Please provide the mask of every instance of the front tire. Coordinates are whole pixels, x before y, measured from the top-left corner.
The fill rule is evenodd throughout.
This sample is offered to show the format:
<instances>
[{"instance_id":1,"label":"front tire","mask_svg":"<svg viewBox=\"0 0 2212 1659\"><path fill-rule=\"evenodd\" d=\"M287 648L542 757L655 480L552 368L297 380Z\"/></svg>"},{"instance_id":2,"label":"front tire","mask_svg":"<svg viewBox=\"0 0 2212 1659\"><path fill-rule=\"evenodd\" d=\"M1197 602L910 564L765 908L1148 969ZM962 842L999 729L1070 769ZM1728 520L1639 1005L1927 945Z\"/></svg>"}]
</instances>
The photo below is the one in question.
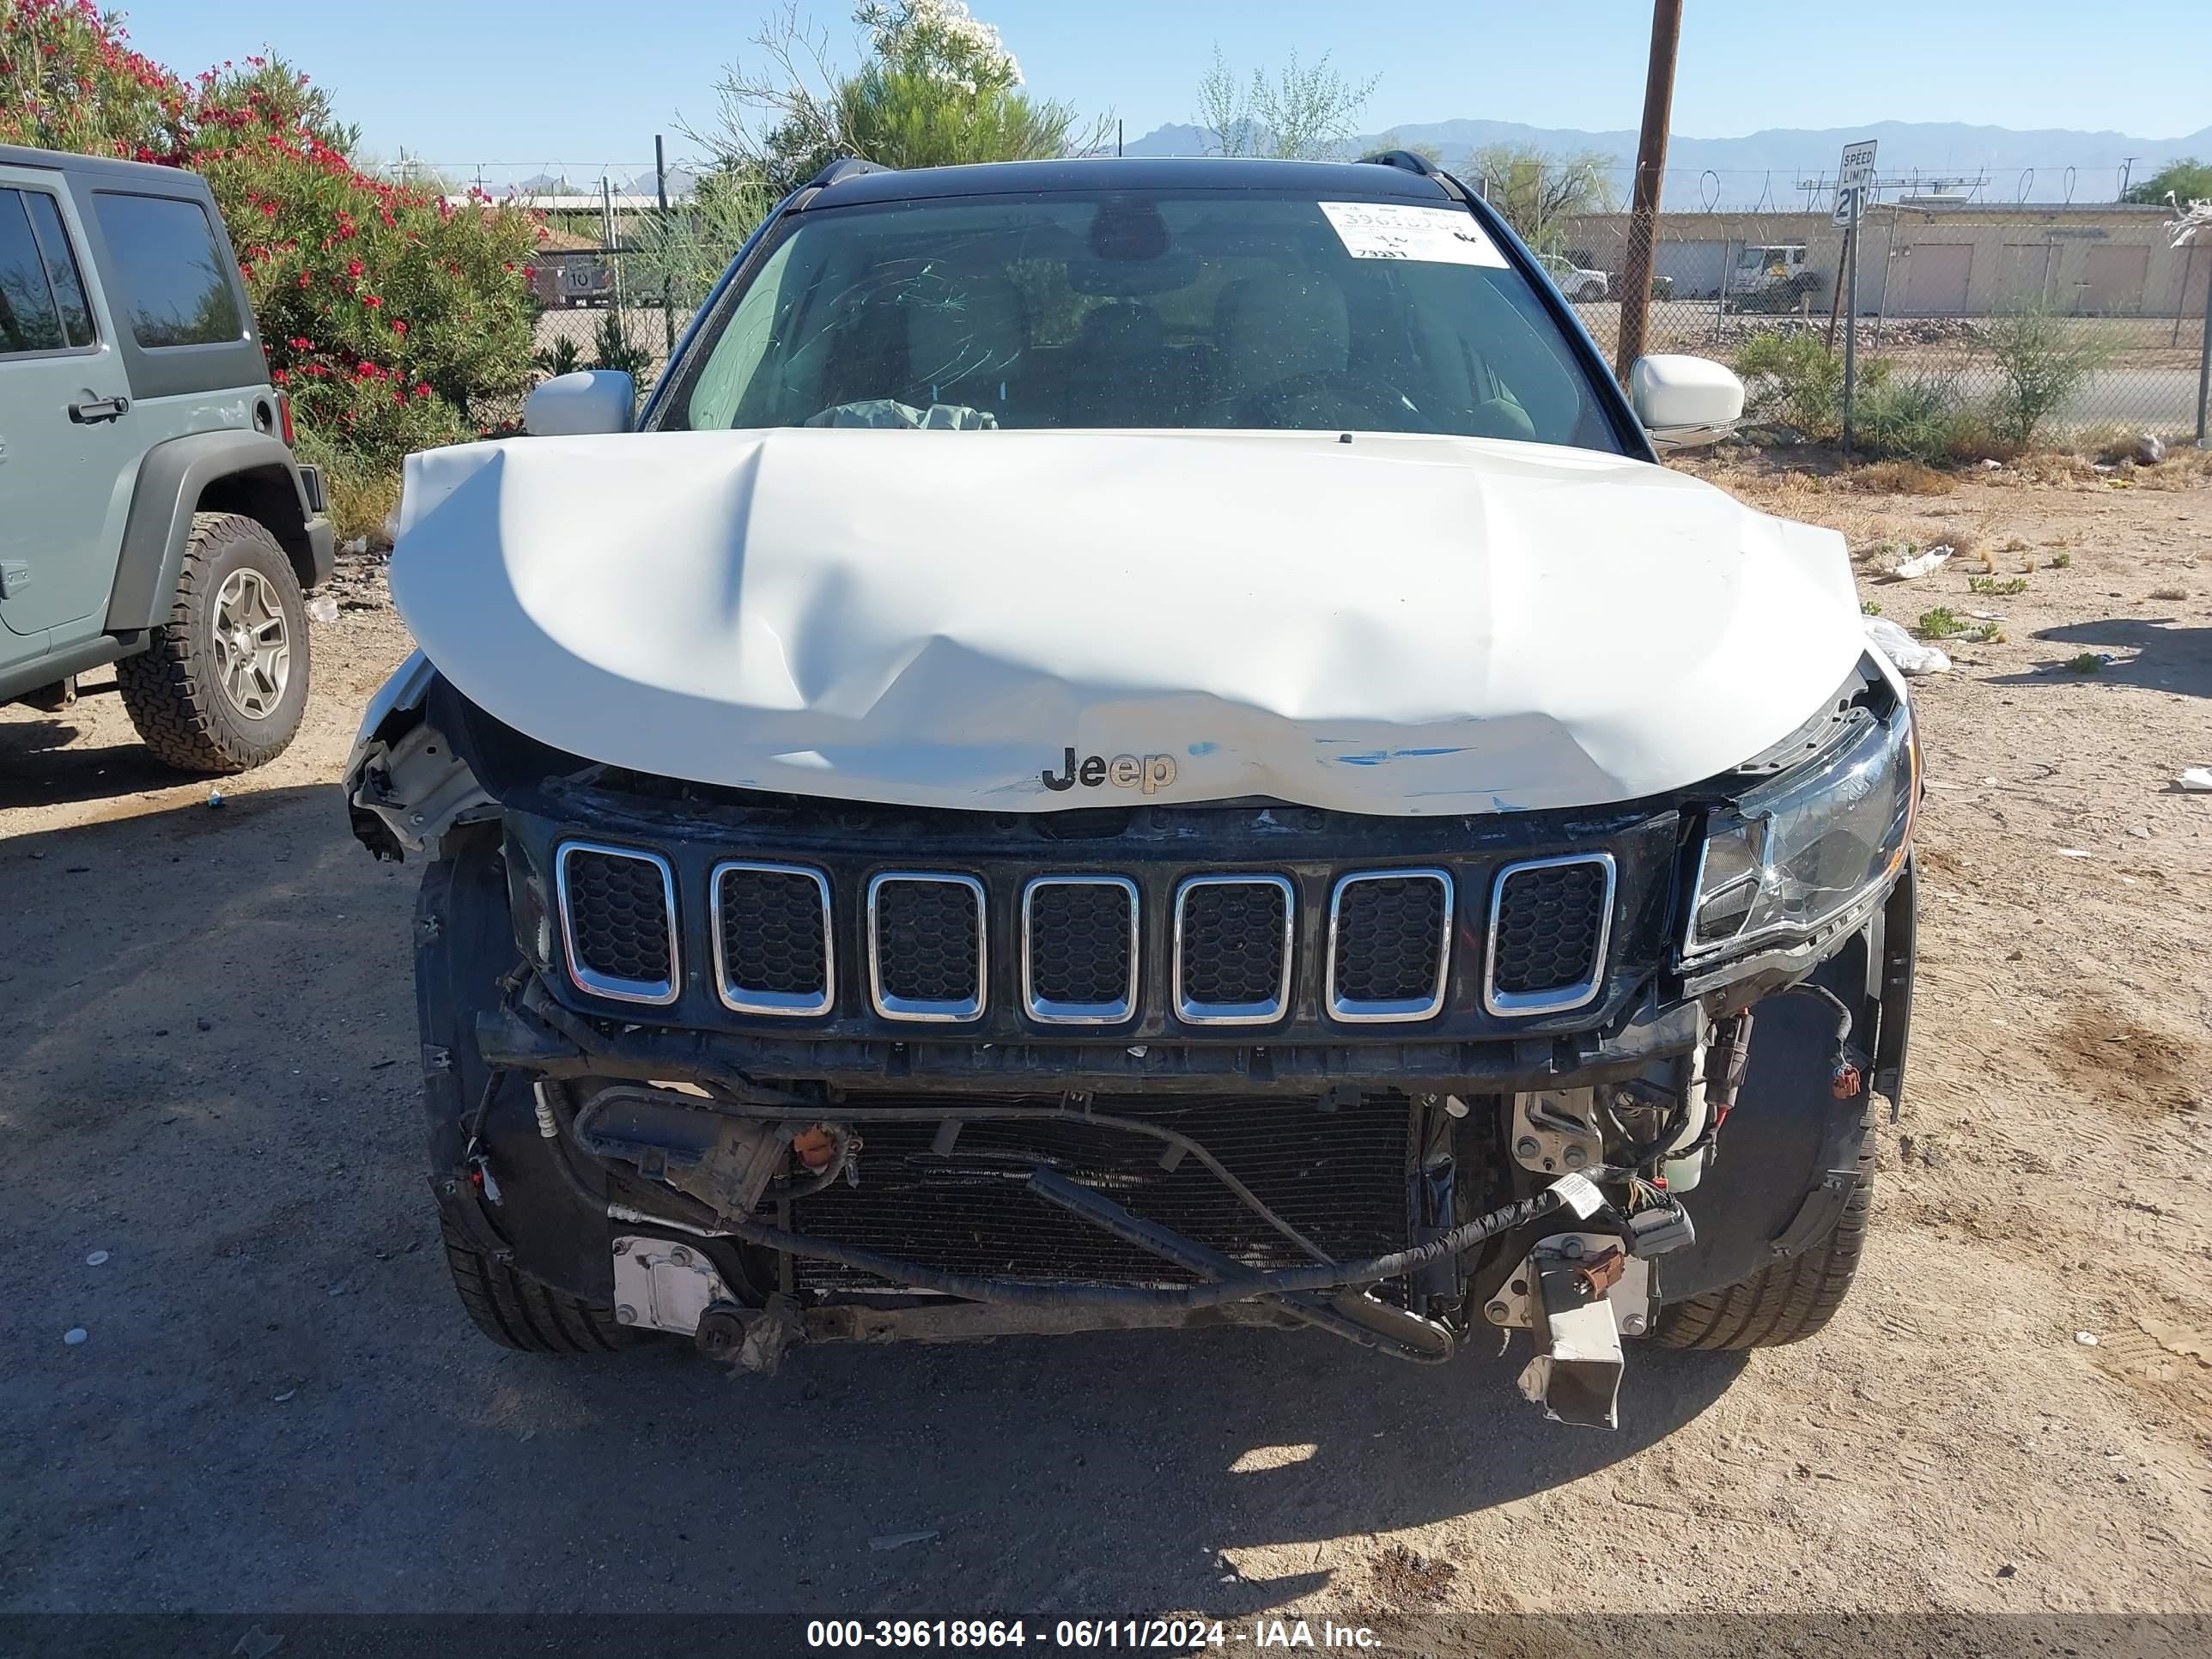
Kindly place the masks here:
<instances>
[{"instance_id":1,"label":"front tire","mask_svg":"<svg viewBox=\"0 0 2212 1659\"><path fill-rule=\"evenodd\" d=\"M307 613L298 581L288 556L267 528L253 519L234 514L195 514L167 620L154 629L148 650L117 663L118 681L126 711L141 739L167 765L194 773L228 775L264 764L283 753L298 732L309 692L311 674Z\"/></svg>"},{"instance_id":2,"label":"front tire","mask_svg":"<svg viewBox=\"0 0 2212 1659\"><path fill-rule=\"evenodd\" d=\"M1875 1147L1869 1098L1869 1131L1862 1139L1850 1190L1836 1225L1825 1239L1803 1252L1761 1269L1744 1280L1662 1308L1654 1335L1660 1345L1684 1349L1741 1350L1784 1346L1813 1335L1825 1327L1838 1310L1856 1277L1871 1220Z\"/></svg>"},{"instance_id":3,"label":"front tire","mask_svg":"<svg viewBox=\"0 0 2212 1659\"><path fill-rule=\"evenodd\" d=\"M441 1231L448 1268L464 1308L480 1332L500 1346L525 1352L574 1356L611 1352L637 1345L640 1334L617 1322L611 1308L597 1306L533 1280L473 1248L441 1214Z\"/></svg>"}]
</instances>

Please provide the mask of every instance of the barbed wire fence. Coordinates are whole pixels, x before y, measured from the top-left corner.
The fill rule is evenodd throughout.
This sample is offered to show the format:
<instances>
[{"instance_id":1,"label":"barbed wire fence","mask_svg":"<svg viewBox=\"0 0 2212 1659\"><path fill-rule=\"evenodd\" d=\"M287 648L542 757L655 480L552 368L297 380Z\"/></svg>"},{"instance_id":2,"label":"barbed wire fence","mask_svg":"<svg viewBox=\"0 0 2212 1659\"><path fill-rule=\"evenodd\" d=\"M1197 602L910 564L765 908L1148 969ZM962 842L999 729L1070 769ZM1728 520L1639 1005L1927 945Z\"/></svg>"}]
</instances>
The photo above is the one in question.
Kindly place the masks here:
<instances>
[{"instance_id":1,"label":"barbed wire fence","mask_svg":"<svg viewBox=\"0 0 2212 1659\"><path fill-rule=\"evenodd\" d=\"M2119 202L2114 170L2057 167L1997 179L1984 173L1882 175L1862 223L1856 297L1856 435L1866 453L1932 460L2000 456L2038 442L2085 448L2124 445L2145 435L2201 441L2199 388L2212 362L2212 231L2185 235L2172 228L2182 208ZM1831 220L1833 175L1674 169L1654 228L1644 351L1702 355L1731 364L1747 382L1747 428L1769 441L1832 442L1842 432L1845 321L1844 231ZM767 203L700 191L690 169L650 162L430 163L408 159L422 174L538 211L547 231L531 281L540 302L538 372L620 366L647 385ZM1625 208L1629 169L1577 163L1573 179L1541 165L1488 173L1473 156L1446 161L1510 220L1541 259L1609 362L1618 345L1633 225Z\"/></svg>"}]
</instances>

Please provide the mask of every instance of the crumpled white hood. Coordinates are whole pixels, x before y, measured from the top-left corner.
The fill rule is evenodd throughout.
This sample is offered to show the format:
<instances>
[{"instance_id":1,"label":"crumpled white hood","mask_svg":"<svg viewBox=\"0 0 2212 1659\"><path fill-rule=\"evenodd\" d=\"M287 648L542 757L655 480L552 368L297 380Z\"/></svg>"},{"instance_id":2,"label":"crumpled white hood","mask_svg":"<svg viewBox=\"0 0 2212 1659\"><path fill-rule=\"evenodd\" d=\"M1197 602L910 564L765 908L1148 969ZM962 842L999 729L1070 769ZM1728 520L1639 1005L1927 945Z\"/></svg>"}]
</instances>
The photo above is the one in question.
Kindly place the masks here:
<instances>
[{"instance_id":1,"label":"crumpled white hood","mask_svg":"<svg viewBox=\"0 0 2212 1659\"><path fill-rule=\"evenodd\" d=\"M1486 440L1314 434L785 430L507 440L410 456L391 585L424 653L465 696L529 736L593 759L702 782L872 801L1018 811L1261 797L1374 815L1456 814L1601 804L1685 787L1740 763L1790 732L1838 684L1865 647L1841 538L1753 512L1700 481L1647 464L1577 451Z\"/></svg>"}]
</instances>

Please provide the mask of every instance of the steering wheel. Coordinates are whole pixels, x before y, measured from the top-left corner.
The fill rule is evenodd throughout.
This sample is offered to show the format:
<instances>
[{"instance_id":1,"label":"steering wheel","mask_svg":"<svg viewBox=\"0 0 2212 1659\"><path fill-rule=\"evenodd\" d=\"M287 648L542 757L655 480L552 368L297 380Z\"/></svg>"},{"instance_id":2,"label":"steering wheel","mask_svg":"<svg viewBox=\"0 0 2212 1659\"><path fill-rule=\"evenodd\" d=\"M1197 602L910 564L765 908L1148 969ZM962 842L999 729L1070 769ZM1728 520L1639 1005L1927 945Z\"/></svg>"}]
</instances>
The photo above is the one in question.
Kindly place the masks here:
<instances>
[{"instance_id":1,"label":"steering wheel","mask_svg":"<svg viewBox=\"0 0 2212 1659\"><path fill-rule=\"evenodd\" d=\"M1382 379L1350 371L1325 369L1294 374L1247 395L1236 408L1239 424L1260 428L1319 429L1325 428L1357 428L1388 431L1432 431L1435 427L1400 389Z\"/></svg>"}]
</instances>

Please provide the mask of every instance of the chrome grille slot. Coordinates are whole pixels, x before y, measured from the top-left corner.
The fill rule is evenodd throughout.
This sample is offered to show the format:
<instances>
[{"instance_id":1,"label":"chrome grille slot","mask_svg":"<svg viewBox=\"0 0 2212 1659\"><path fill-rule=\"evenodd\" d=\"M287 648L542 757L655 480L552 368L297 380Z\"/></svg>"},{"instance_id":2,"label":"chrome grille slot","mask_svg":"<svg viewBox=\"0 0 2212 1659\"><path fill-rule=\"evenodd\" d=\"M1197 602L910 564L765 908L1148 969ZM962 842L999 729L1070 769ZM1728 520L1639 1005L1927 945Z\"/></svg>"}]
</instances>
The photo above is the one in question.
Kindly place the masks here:
<instances>
[{"instance_id":1,"label":"chrome grille slot","mask_svg":"<svg viewBox=\"0 0 2212 1659\"><path fill-rule=\"evenodd\" d=\"M564 952L571 980L587 994L627 1002L662 1005L675 1001L678 992L673 878L669 862L656 854L589 842L562 842L556 856L556 889Z\"/></svg>"},{"instance_id":2,"label":"chrome grille slot","mask_svg":"<svg viewBox=\"0 0 2212 1659\"><path fill-rule=\"evenodd\" d=\"M877 1012L888 1019L957 1024L979 1018L985 1006L988 963L983 889L974 878L951 873L895 872L872 877L866 893L871 996Z\"/></svg>"},{"instance_id":3,"label":"chrome grille slot","mask_svg":"<svg viewBox=\"0 0 2212 1659\"><path fill-rule=\"evenodd\" d=\"M1505 1015L1562 1012L1582 1006L1596 998L1603 980L1616 876L1614 861L1608 854L1566 855L1509 865L1498 872L1489 918L1485 1003L1492 1013Z\"/></svg>"},{"instance_id":4,"label":"chrome grille slot","mask_svg":"<svg viewBox=\"0 0 2212 1659\"><path fill-rule=\"evenodd\" d=\"M795 1017L825 1014L835 1003L835 984L830 884L823 872L806 866L732 860L716 866L710 877L718 991L724 1005L737 1012Z\"/></svg>"},{"instance_id":5,"label":"chrome grille slot","mask_svg":"<svg viewBox=\"0 0 2212 1659\"><path fill-rule=\"evenodd\" d=\"M1278 1020L1287 1010L1292 964L1293 892L1290 882L1281 876L1208 875L1187 878L1177 890L1174 921L1173 992L1176 1016L1186 1023L1198 1024L1255 1024Z\"/></svg>"},{"instance_id":6,"label":"chrome grille slot","mask_svg":"<svg viewBox=\"0 0 2212 1659\"><path fill-rule=\"evenodd\" d=\"M1136 886L1125 878L1109 876L1047 876L1032 878L1024 889L1022 910L1024 1006L1030 1017L1044 1024L1109 1024L1131 1018L1136 1005L1139 906Z\"/></svg>"},{"instance_id":7,"label":"chrome grille slot","mask_svg":"<svg viewBox=\"0 0 2212 1659\"><path fill-rule=\"evenodd\" d=\"M1327 991L1330 1015L1339 1020L1358 1023L1417 1021L1434 1017L1443 1006L1452 920L1452 884L1449 873L1438 869L1362 872L1344 876L1336 884L1331 903Z\"/></svg>"}]
</instances>

